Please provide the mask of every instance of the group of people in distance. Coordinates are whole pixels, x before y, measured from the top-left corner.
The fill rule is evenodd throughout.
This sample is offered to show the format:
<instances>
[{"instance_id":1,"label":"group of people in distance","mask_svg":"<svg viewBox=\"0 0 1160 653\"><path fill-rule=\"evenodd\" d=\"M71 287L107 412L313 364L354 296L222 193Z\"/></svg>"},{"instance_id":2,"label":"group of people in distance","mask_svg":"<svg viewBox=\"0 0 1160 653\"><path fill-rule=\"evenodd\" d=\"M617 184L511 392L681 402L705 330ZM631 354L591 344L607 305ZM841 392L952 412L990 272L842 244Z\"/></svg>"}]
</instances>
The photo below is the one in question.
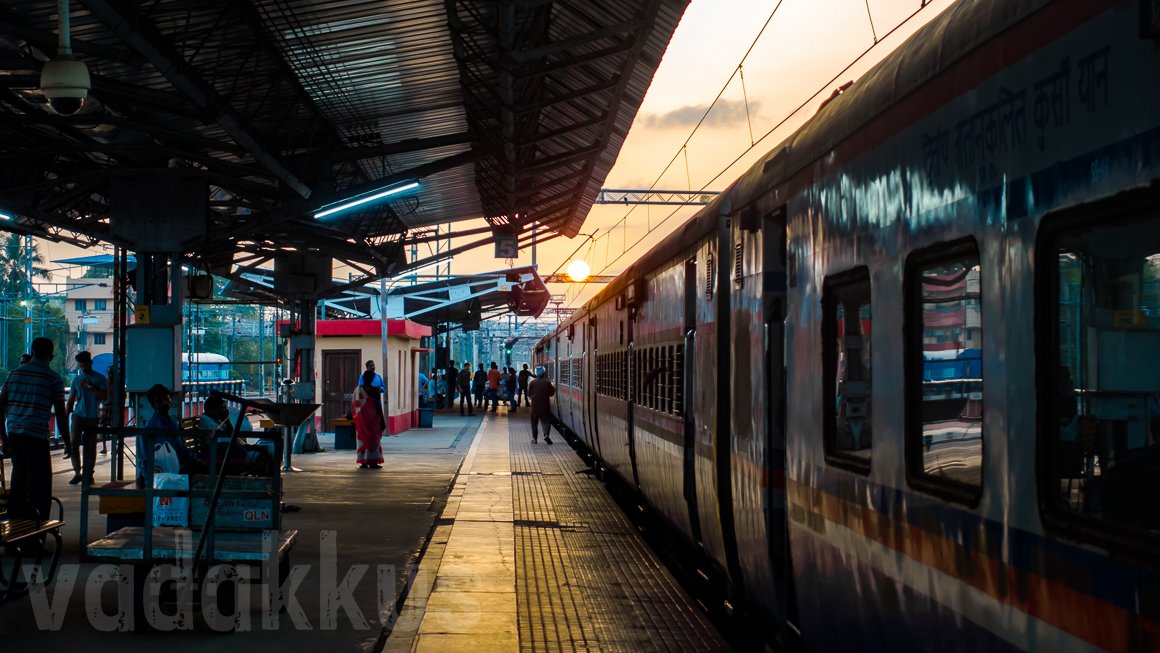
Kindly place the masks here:
<instances>
[{"instance_id":1,"label":"group of people in distance","mask_svg":"<svg viewBox=\"0 0 1160 653\"><path fill-rule=\"evenodd\" d=\"M497 413L500 401L508 405L510 414L517 411L521 404L531 408L533 442L537 442L539 426L543 425L545 433L545 443L550 444L551 399L556 390L547 377L546 370L541 366L537 367L534 374L525 363L518 372L514 367L500 367L493 361L487 370L481 362L473 375L471 363L465 363L462 369L458 368L455 361L451 361L436 382L435 407L454 407L454 398L458 394L460 415L472 417L477 407L487 412L490 401L490 412ZM431 389L431 380L420 371L419 376L419 396L426 398Z\"/></svg>"}]
</instances>

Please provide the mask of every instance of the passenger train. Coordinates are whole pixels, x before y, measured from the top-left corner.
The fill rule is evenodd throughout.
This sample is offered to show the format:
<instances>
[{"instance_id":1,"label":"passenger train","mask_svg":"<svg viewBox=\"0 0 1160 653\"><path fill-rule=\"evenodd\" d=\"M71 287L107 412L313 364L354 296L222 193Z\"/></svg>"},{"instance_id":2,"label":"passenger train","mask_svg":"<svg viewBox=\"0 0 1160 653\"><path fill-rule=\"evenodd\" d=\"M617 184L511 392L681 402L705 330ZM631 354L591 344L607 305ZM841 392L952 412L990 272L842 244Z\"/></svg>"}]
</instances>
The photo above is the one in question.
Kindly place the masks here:
<instances>
[{"instance_id":1,"label":"passenger train","mask_svg":"<svg viewBox=\"0 0 1160 653\"><path fill-rule=\"evenodd\" d=\"M1160 651L1160 3L1150 0L976 0L953 5L870 71L535 346L534 356L557 383L556 417L610 478L627 486L721 578L728 602L767 627L770 638L792 636L808 650Z\"/></svg>"}]
</instances>

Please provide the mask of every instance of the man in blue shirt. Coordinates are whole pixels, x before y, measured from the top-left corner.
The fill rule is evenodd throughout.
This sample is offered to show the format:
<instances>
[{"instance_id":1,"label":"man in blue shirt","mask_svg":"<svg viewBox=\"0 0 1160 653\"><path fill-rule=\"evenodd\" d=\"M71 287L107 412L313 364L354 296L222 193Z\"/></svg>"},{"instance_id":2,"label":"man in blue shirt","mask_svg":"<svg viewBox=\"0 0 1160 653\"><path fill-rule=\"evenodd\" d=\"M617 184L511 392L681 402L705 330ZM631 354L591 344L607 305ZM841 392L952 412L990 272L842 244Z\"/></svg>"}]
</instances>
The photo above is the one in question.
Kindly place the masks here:
<instances>
[{"instance_id":1,"label":"man in blue shirt","mask_svg":"<svg viewBox=\"0 0 1160 653\"><path fill-rule=\"evenodd\" d=\"M108 396L108 383L104 376L93 370L91 354L87 351L81 351L74 357L79 367L77 376L73 380L68 398L67 409L72 417L71 438L69 442L71 460L75 475L68 483L74 485L85 481L91 486L93 479L96 451L96 429L99 425L100 405Z\"/></svg>"},{"instance_id":2,"label":"man in blue shirt","mask_svg":"<svg viewBox=\"0 0 1160 653\"><path fill-rule=\"evenodd\" d=\"M372 359L365 362L365 370L373 373L373 380L370 386L380 389L380 391L385 392L385 384L381 375L375 373L376 364ZM361 384L361 374L359 378L356 382L356 387Z\"/></svg>"},{"instance_id":3,"label":"man in blue shirt","mask_svg":"<svg viewBox=\"0 0 1160 653\"><path fill-rule=\"evenodd\" d=\"M373 374L373 379L370 386L379 390L380 402L384 396L385 398L386 390L384 381L380 374L375 373L376 365L373 360L367 360L364 365L365 369ZM355 384L356 387L362 384L362 375L360 375Z\"/></svg>"},{"instance_id":4,"label":"man in blue shirt","mask_svg":"<svg viewBox=\"0 0 1160 653\"><path fill-rule=\"evenodd\" d=\"M422 372L422 371L418 371L418 393L421 405L427 400L430 394L431 385L428 377Z\"/></svg>"},{"instance_id":5,"label":"man in blue shirt","mask_svg":"<svg viewBox=\"0 0 1160 653\"><path fill-rule=\"evenodd\" d=\"M172 432L152 438L155 454L154 471L177 473L180 469L168 469L160 468L156 455L159 449L168 444L177 456L181 470L199 466L199 460L188 448L181 437L176 432L181 428L169 413L172 406L172 398L169 388L161 384L155 384L146 393L146 398L154 412L145 425L145 429L158 429ZM143 456L138 456L139 466L143 460Z\"/></svg>"},{"instance_id":6,"label":"man in blue shirt","mask_svg":"<svg viewBox=\"0 0 1160 653\"><path fill-rule=\"evenodd\" d=\"M68 423L62 378L49 367L54 354L54 343L47 338L40 337L33 340L31 347L33 359L12 372L0 392L0 441L11 458L13 467L8 512L12 518L48 519L52 493L52 470L49 449L49 421L51 414L55 411L57 431L63 433Z\"/></svg>"}]
</instances>

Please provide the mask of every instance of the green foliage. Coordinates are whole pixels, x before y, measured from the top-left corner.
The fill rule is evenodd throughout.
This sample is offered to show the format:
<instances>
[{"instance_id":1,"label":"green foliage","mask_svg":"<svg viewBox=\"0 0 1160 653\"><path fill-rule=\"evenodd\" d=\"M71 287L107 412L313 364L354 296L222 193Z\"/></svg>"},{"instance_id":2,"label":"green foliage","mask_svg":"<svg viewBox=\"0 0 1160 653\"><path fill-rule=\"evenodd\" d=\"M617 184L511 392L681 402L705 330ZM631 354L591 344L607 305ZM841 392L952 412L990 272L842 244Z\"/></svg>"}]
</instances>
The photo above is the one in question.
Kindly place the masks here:
<instances>
[{"instance_id":1,"label":"green foliage","mask_svg":"<svg viewBox=\"0 0 1160 653\"><path fill-rule=\"evenodd\" d=\"M46 260L33 240L31 251L31 280L29 277L26 263L27 255L24 237L18 234L8 234L4 237L0 251L0 292L12 295L23 295L28 291L30 283L37 278L47 278L48 270L45 266Z\"/></svg>"},{"instance_id":2,"label":"green foliage","mask_svg":"<svg viewBox=\"0 0 1160 653\"><path fill-rule=\"evenodd\" d=\"M111 278L113 275L113 267L111 264L93 265L86 268L80 278L98 278L96 279Z\"/></svg>"}]
</instances>

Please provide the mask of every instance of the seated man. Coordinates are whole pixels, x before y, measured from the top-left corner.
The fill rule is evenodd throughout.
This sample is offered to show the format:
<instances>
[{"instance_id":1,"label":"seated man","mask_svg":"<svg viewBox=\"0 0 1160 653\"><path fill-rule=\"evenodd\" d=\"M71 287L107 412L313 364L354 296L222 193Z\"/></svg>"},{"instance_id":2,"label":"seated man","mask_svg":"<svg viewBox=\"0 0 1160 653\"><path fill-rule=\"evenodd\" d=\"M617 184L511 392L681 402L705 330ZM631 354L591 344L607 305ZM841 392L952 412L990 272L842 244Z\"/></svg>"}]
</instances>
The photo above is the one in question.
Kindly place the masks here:
<instances>
[{"instance_id":1,"label":"seated man","mask_svg":"<svg viewBox=\"0 0 1160 653\"><path fill-rule=\"evenodd\" d=\"M219 396L212 396L204 402L203 414L199 417L198 428L211 431L225 430L227 432L232 432L234 426L237 422L238 410L229 408L224 399ZM248 419L241 419L240 432L252 432L253 428ZM247 437L240 433L239 437Z\"/></svg>"},{"instance_id":2,"label":"seated man","mask_svg":"<svg viewBox=\"0 0 1160 653\"><path fill-rule=\"evenodd\" d=\"M199 469L201 465L197 458L188 448L183 439L174 433L159 436L153 440L155 458L154 465L154 472L187 472L191 469ZM146 393L146 397L154 412L146 423L144 428L174 431L179 430L179 425L170 414L172 399L170 390L162 384L155 384Z\"/></svg>"},{"instance_id":3,"label":"seated man","mask_svg":"<svg viewBox=\"0 0 1160 653\"><path fill-rule=\"evenodd\" d=\"M250 445L245 442L244 433L254 430L247 420L243 419L238 437L223 468L224 473L230 475L247 475L270 476L274 473L275 463L267 450L261 447ZM212 396L204 402L204 412L199 419L198 428L215 432L218 459L219 463L226 454L233 435L236 422L236 413L232 414L225 401L220 396Z\"/></svg>"}]
</instances>

